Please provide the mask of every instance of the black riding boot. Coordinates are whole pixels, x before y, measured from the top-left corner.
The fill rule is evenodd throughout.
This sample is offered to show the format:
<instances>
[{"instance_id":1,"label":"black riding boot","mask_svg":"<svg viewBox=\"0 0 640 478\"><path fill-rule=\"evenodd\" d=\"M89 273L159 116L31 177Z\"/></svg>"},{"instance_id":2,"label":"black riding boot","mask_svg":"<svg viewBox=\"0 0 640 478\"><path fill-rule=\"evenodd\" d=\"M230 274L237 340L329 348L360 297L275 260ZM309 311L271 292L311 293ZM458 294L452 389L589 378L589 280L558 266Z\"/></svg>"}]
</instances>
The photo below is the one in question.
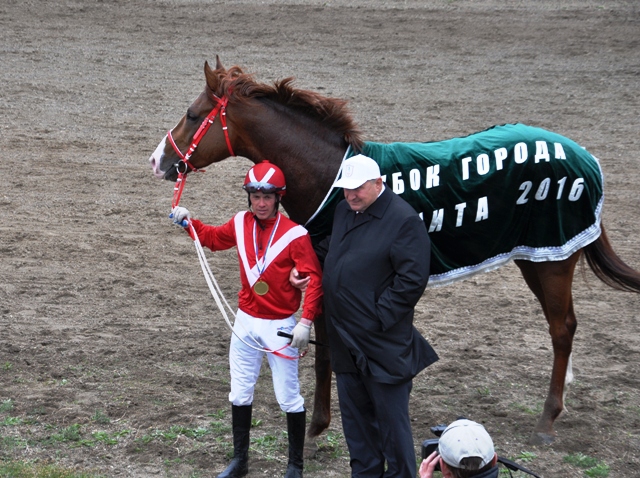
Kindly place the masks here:
<instances>
[{"instance_id":1,"label":"black riding boot","mask_svg":"<svg viewBox=\"0 0 640 478\"><path fill-rule=\"evenodd\" d=\"M250 441L250 434L252 410L252 405L244 406L236 406L232 405L232 423L233 435L234 455L232 460L228 467L216 478L240 478L248 475L248 453Z\"/></svg>"},{"instance_id":2,"label":"black riding boot","mask_svg":"<svg viewBox=\"0 0 640 478\"><path fill-rule=\"evenodd\" d=\"M303 460L304 444L306 421L306 411L295 413L287 413L288 440L289 442L289 457L288 466L286 471L285 478L302 478L303 474Z\"/></svg>"}]
</instances>

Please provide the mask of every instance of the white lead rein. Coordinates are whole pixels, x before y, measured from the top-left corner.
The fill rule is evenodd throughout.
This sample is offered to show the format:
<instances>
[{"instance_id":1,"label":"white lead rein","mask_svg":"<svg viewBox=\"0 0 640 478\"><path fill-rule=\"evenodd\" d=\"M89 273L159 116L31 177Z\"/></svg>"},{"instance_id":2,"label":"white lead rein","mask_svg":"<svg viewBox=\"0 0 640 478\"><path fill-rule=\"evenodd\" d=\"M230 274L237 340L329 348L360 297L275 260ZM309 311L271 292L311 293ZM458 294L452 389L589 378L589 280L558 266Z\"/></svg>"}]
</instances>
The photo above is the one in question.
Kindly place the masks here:
<instances>
[{"instance_id":1,"label":"white lead rein","mask_svg":"<svg viewBox=\"0 0 640 478\"><path fill-rule=\"evenodd\" d=\"M224 296L210 268L197 234L190 220L189 226L194 238L194 243L203 274L207 283L212 296L232 333L247 346L255 350L263 352L273 353L274 351L262 347L252 335L247 333L259 347L257 347L248 343L236 334L232 324L222 303L223 300L230 313L234 318L234 323L238 320L235 313ZM240 321L240 326L244 328L243 324Z\"/></svg>"}]
</instances>

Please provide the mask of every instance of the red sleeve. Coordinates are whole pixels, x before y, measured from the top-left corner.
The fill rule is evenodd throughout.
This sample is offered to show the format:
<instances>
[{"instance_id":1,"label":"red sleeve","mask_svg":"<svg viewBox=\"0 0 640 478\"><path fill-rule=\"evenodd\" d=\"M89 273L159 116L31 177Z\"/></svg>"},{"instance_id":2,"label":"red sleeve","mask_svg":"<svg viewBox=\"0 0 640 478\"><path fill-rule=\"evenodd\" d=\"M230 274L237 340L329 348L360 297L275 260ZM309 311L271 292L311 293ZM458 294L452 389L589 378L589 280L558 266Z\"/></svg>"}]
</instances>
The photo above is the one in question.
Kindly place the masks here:
<instances>
[{"instance_id":1,"label":"red sleeve","mask_svg":"<svg viewBox=\"0 0 640 478\"><path fill-rule=\"evenodd\" d=\"M217 226L207 225L196 219L192 219L192 224L198 236L201 245L206 247L213 251L230 249L236 245L236 240L234 222L233 218L222 226ZM191 228L186 228L192 238L193 239Z\"/></svg>"},{"instance_id":2,"label":"red sleeve","mask_svg":"<svg viewBox=\"0 0 640 478\"><path fill-rule=\"evenodd\" d=\"M311 244L310 236L307 234L292 242L291 247L291 257L294 262L296 268L303 277L311 276L311 279L305 292L302 313L302 317L313 321L322 312L322 299L323 295L322 288L322 273L320 264Z\"/></svg>"}]
</instances>

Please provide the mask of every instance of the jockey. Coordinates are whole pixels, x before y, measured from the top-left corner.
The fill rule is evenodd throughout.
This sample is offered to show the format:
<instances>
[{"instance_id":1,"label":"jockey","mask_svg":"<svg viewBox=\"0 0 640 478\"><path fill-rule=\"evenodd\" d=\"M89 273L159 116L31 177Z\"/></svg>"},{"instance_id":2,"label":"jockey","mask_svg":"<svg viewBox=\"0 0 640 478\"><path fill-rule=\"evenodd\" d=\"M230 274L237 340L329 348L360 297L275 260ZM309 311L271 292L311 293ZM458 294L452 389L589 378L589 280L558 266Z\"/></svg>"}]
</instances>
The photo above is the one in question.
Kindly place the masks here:
<instances>
[{"instance_id":1,"label":"jockey","mask_svg":"<svg viewBox=\"0 0 640 478\"><path fill-rule=\"evenodd\" d=\"M218 226L207 225L196 219L192 219L188 210L182 207L175 207L171 215L175 223L181 225L185 219L190 221L202 245L214 251L236 247L240 266L241 289L238 295L238 308L229 351L231 386L229 397L232 407L232 418L234 457L229 465L217 478L242 477L248 473L248 455L253 395L265 351L272 374L275 395L282 410L286 413L289 444L289 460L285 478L302 477L305 424L305 410L298 377L298 363L309 343L311 325L322 309L321 268L306 230L279 212L279 203L286 190L284 174L278 167L265 160L254 166L247 172L243 187L248 194L250 211L241 211L225 224ZM302 292L290 284L289 275L294 266L301 275L310 278L306 291L300 321L296 324L295 314L301 305ZM293 335L292 340L276 335L279 330ZM187 231L192 235L191 229L187 226Z\"/></svg>"}]
</instances>

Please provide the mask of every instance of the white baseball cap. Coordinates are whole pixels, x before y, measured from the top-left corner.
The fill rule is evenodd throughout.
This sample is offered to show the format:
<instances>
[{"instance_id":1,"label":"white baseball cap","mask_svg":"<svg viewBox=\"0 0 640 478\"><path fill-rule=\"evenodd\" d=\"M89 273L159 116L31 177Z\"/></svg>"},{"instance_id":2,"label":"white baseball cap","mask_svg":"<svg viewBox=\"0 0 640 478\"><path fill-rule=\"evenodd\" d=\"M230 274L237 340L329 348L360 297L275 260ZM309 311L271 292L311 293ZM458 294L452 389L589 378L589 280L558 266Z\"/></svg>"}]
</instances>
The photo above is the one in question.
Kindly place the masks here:
<instances>
[{"instance_id":1,"label":"white baseball cap","mask_svg":"<svg viewBox=\"0 0 640 478\"><path fill-rule=\"evenodd\" d=\"M484 427L478 423L465 419L461 419L453 422L445 429L439 439L439 453L445 463L455 468L464 469L460 462L463 458L473 457L477 457L482 459L481 469L493 460L495 453L493 441Z\"/></svg>"},{"instance_id":2,"label":"white baseball cap","mask_svg":"<svg viewBox=\"0 0 640 478\"><path fill-rule=\"evenodd\" d=\"M342 173L340 178L335 182L333 186L349 189L355 189L363 185L366 181L379 178L381 177L379 166L373 159L361 154L359 154L344 161L342 167Z\"/></svg>"}]
</instances>

